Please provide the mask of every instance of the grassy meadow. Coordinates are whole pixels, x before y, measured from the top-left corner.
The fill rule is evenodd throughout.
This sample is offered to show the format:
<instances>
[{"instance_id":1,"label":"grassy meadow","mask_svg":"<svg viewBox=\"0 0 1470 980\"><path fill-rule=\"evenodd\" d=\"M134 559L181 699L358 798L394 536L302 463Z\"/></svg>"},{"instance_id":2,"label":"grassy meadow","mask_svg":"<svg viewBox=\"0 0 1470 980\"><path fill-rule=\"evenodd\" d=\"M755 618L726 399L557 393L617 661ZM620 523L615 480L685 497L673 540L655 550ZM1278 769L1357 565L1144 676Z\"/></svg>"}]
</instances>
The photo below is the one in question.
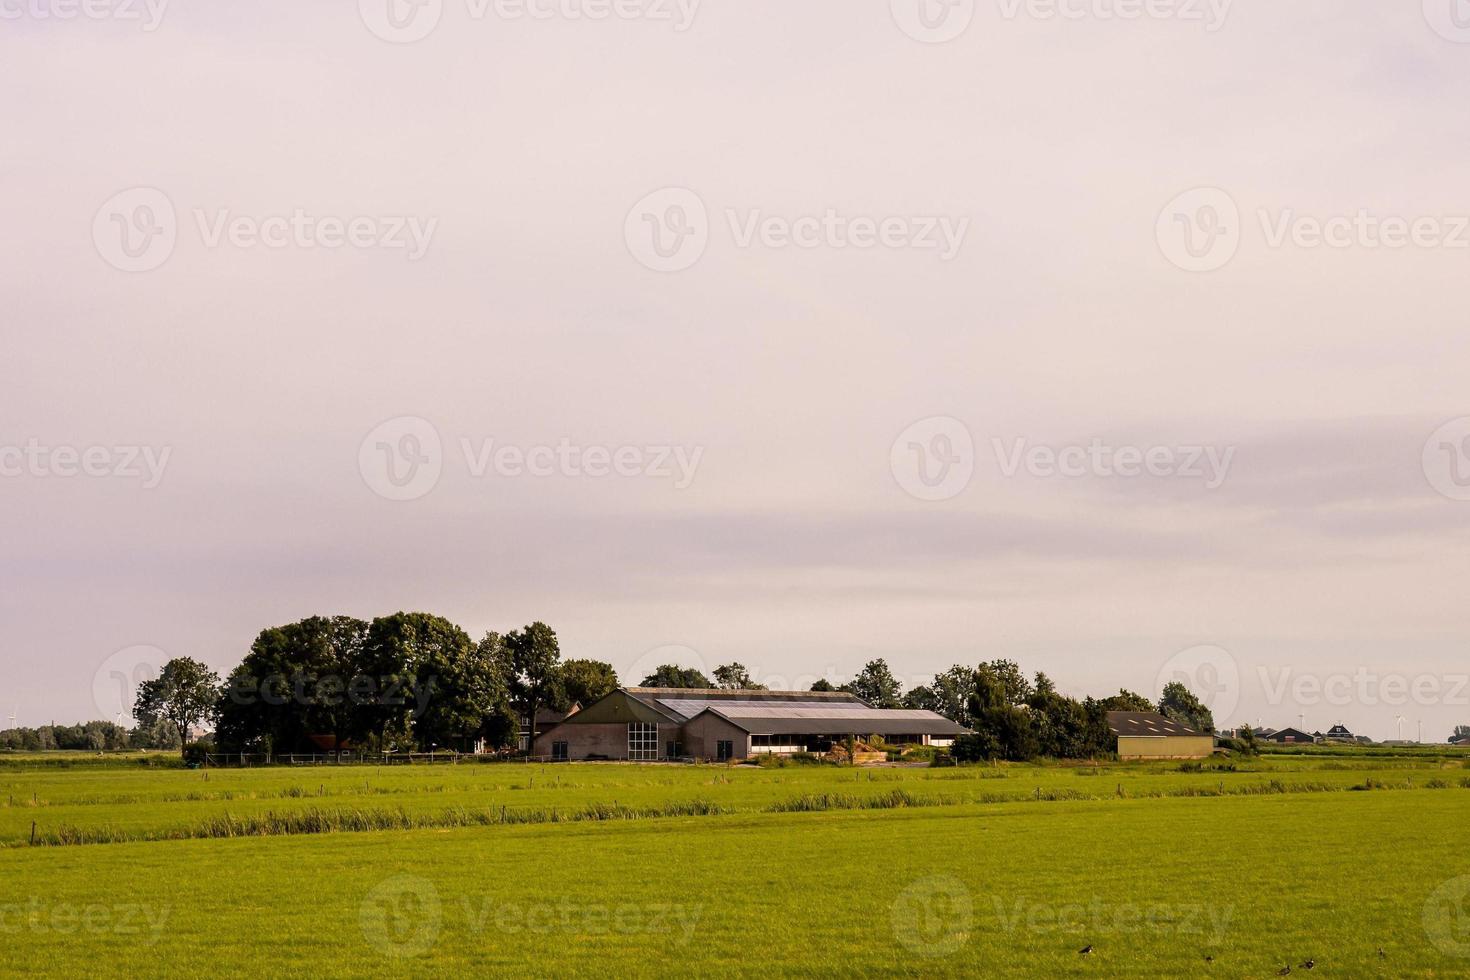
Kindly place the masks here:
<instances>
[{"instance_id":1,"label":"grassy meadow","mask_svg":"<svg viewBox=\"0 0 1470 980\"><path fill-rule=\"evenodd\" d=\"M469 764L402 767L352 766L190 771L128 759L0 758L0 932L6 973L102 976L296 974L339 976L740 974L971 976L1274 976L1285 965L1316 976L1463 976L1470 972L1470 771L1463 756L1410 751L1394 755L1271 755L1233 762L923 768Z\"/></svg>"}]
</instances>

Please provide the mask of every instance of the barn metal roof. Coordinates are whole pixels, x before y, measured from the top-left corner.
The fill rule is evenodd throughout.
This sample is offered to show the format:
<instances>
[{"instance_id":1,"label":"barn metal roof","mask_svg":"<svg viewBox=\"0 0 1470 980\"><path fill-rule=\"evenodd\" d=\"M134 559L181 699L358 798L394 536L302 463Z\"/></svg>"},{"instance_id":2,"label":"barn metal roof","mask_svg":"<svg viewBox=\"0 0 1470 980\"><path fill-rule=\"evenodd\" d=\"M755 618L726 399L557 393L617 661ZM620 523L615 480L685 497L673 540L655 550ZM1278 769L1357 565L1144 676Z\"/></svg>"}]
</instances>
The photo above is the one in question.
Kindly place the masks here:
<instances>
[{"instance_id":1,"label":"barn metal roof","mask_svg":"<svg viewBox=\"0 0 1470 980\"><path fill-rule=\"evenodd\" d=\"M708 711L752 734L863 735L885 735L902 734L951 736L966 733L967 729L931 711L875 709L851 692L817 692L648 688L623 688L621 692L673 721L684 723Z\"/></svg>"},{"instance_id":2,"label":"barn metal roof","mask_svg":"<svg viewBox=\"0 0 1470 980\"><path fill-rule=\"evenodd\" d=\"M712 705L705 709L752 734L864 735L868 734L959 735L967 731L964 727L931 711L917 710L889 710L859 707L810 706L727 703Z\"/></svg>"},{"instance_id":3,"label":"barn metal roof","mask_svg":"<svg viewBox=\"0 0 1470 980\"><path fill-rule=\"evenodd\" d=\"M1108 724L1114 735L1135 737L1142 736L1154 736L1158 737L1202 734L1155 712L1113 711L1107 713Z\"/></svg>"},{"instance_id":4,"label":"barn metal roof","mask_svg":"<svg viewBox=\"0 0 1470 980\"><path fill-rule=\"evenodd\" d=\"M800 716L806 712L864 711L874 710L857 701L849 706L839 703L815 701L784 701L777 703L765 701L697 698L668 699L658 697L657 704L686 718L691 718L708 708L713 707L727 715L733 713L748 713L757 718L762 712Z\"/></svg>"},{"instance_id":5,"label":"barn metal roof","mask_svg":"<svg viewBox=\"0 0 1470 980\"><path fill-rule=\"evenodd\" d=\"M632 687L624 689L627 693L642 700L656 699L667 700L709 700L789 703L795 701L867 705L857 695L846 691L786 691L701 688L667 688Z\"/></svg>"}]
</instances>

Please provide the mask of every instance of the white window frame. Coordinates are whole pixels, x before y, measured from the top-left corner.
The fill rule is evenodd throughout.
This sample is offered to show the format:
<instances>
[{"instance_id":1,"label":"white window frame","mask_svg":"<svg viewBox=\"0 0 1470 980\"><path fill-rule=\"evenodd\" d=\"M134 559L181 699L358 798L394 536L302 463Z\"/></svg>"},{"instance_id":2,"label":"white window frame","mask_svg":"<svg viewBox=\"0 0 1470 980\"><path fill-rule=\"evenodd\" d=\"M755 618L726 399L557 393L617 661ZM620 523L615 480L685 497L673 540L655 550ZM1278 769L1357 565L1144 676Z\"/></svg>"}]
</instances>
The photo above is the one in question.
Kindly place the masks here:
<instances>
[{"instance_id":1,"label":"white window frame","mask_svg":"<svg viewBox=\"0 0 1470 980\"><path fill-rule=\"evenodd\" d=\"M656 761L659 757L658 728L656 723L634 721L627 724L627 747L628 759L632 761Z\"/></svg>"}]
</instances>

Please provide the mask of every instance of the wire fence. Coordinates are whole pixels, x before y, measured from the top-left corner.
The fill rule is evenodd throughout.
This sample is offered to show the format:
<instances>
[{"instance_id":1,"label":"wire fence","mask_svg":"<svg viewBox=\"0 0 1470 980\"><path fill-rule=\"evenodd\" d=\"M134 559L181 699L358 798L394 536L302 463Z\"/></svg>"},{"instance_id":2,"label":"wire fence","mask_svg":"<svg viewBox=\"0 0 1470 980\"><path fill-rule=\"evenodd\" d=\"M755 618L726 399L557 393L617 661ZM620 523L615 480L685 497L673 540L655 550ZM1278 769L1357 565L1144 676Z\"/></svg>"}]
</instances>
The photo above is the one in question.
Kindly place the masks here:
<instances>
[{"instance_id":1,"label":"wire fence","mask_svg":"<svg viewBox=\"0 0 1470 980\"><path fill-rule=\"evenodd\" d=\"M339 753L210 753L206 755L207 766L214 767L316 766L349 765L452 765L515 761L536 761L526 756L488 753L474 754L443 751L391 753L375 753L355 751L344 751Z\"/></svg>"}]
</instances>

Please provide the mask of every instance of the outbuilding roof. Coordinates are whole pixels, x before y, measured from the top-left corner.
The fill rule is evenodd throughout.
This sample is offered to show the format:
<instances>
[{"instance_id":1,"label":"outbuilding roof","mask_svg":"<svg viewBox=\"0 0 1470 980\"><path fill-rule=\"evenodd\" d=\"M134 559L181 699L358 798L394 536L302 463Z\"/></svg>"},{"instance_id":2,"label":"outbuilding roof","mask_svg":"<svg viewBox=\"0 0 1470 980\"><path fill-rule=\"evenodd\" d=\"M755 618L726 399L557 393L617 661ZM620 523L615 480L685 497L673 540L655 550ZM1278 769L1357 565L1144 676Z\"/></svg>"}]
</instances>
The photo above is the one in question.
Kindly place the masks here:
<instances>
[{"instance_id":1,"label":"outbuilding roof","mask_svg":"<svg viewBox=\"0 0 1470 980\"><path fill-rule=\"evenodd\" d=\"M1116 736L1138 737L1194 736L1202 734L1193 729L1172 720L1157 712L1113 711L1107 713L1108 726Z\"/></svg>"},{"instance_id":2,"label":"outbuilding roof","mask_svg":"<svg viewBox=\"0 0 1470 980\"><path fill-rule=\"evenodd\" d=\"M707 711L754 735L796 734L819 735L895 735L899 734L952 736L965 733L967 729L929 710L877 709L850 692L833 692L644 688L626 688L626 693L649 707L680 722L689 721Z\"/></svg>"},{"instance_id":3,"label":"outbuilding roof","mask_svg":"<svg viewBox=\"0 0 1470 980\"><path fill-rule=\"evenodd\" d=\"M877 709L865 706L852 707L804 704L776 705L765 703L734 702L708 705L705 710L752 734L765 735L792 734L821 735L923 735L956 736L967 732L964 727L931 711L902 709Z\"/></svg>"},{"instance_id":4,"label":"outbuilding roof","mask_svg":"<svg viewBox=\"0 0 1470 980\"><path fill-rule=\"evenodd\" d=\"M867 705L864 701L855 694L845 691L779 691L705 688L667 688L632 687L624 689L629 694L643 701L665 700L740 701L788 703L795 701Z\"/></svg>"}]
</instances>

